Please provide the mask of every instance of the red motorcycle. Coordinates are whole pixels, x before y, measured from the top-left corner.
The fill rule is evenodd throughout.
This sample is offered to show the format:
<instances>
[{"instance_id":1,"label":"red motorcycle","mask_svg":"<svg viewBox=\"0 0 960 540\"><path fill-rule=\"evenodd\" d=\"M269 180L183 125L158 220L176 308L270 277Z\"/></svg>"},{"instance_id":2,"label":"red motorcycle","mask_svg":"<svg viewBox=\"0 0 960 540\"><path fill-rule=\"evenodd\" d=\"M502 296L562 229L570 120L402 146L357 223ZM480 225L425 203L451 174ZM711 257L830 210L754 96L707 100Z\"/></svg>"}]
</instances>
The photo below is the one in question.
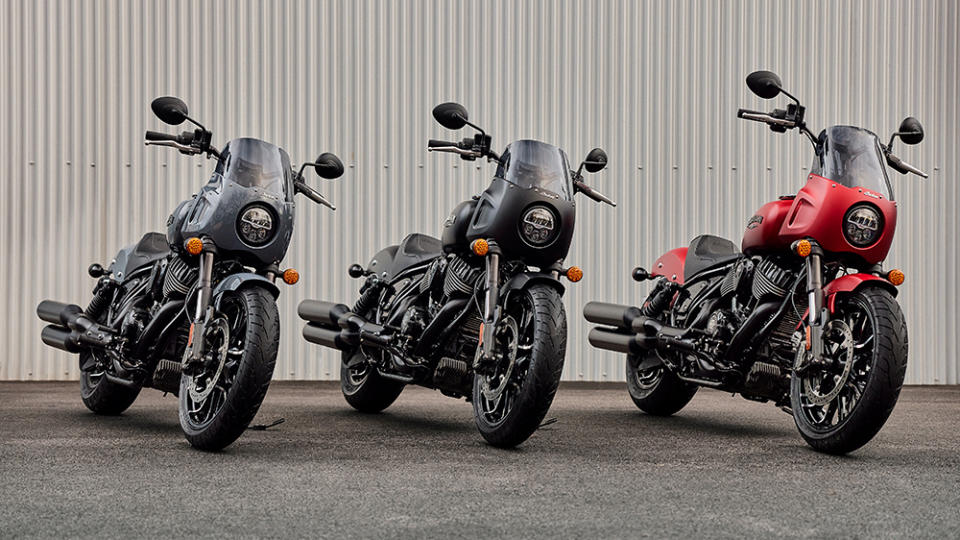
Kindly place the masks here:
<instances>
[{"instance_id":1,"label":"red motorcycle","mask_svg":"<svg viewBox=\"0 0 960 540\"><path fill-rule=\"evenodd\" d=\"M589 341L595 347L627 354L627 388L637 407L650 414L668 416L685 407L700 386L713 387L761 402L772 401L792 415L803 438L816 450L841 455L863 446L881 429L895 405L904 379L907 360L907 326L896 296L905 275L899 270L882 269L894 236L897 211L883 161L898 172L928 176L891 153L895 138L913 146L923 139L923 129L915 118L906 118L885 146L873 132L853 126L832 126L815 136L804 123L805 108L784 89L778 75L762 70L747 76L747 86L760 97L768 100L782 94L793 101L786 108L767 113L740 109L737 117L768 124L773 132L799 131L811 141L815 155L805 186L795 195L784 196L763 206L747 221L740 252L730 240L708 235L699 236L687 247L670 250L655 261L652 272L638 267L632 273L636 281L656 280L652 291L640 308L591 301L583 308L586 320L603 326L590 330Z\"/></svg>"}]
</instances>

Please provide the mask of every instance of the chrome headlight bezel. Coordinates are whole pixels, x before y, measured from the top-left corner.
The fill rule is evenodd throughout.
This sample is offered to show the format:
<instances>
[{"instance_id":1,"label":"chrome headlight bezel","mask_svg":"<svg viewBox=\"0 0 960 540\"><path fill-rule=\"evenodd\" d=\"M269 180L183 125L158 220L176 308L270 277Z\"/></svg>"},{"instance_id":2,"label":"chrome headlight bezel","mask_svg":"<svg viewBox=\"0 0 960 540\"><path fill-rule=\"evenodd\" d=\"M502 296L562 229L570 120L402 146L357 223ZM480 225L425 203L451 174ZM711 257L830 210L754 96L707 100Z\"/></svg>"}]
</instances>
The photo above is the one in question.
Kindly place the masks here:
<instances>
[{"instance_id":1,"label":"chrome headlight bezel","mask_svg":"<svg viewBox=\"0 0 960 540\"><path fill-rule=\"evenodd\" d=\"M260 204L252 204L243 209L238 216L236 230L239 237L244 243L254 247L262 246L270 242L274 235L276 218L273 212L267 206Z\"/></svg>"},{"instance_id":2,"label":"chrome headlight bezel","mask_svg":"<svg viewBox=\"0 0 960 540\"><path fill-rule=\"evenodd\" d=\"M547 206L538 204L530 207L525 210L518 224L519 233L522 240L527 244L536 248L546 247L553 243L559 235L559 220L555 212Z\"/></svg>"},{"instance_id":3,"label":"chrome headlight bezel","mask_svg":"<svg viewBox=\"0 0 960 540\"><path fill-rule=\"evenodd\" d=\"M877 243L881 237L885 226L882 211L870 204L862 203L854 205L848 209L843 218L842 229L844 237L849 244L857 248L866 248Z\"/></svg>"}]
</instances>

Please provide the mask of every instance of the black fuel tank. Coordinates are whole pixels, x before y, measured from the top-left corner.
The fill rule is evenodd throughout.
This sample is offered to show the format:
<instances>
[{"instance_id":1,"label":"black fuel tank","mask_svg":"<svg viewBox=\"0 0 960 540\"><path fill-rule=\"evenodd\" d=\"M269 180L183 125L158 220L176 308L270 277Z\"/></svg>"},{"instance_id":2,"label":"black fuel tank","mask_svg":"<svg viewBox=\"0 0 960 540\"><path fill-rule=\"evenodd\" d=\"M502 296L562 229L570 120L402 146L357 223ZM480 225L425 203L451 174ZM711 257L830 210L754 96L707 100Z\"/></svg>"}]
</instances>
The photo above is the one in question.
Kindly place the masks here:
<instances>
[{"instance_id":1,"label":"black fuel tank","mask_svg":"<svg viewBox=\"0 0 960 540\"><path fill-rule=\"evenodd\" d=\"M474 210L477 204L477 199L466 201L459 203L445 221L441 238L444 252L449 253L465 249L467 244L467 233Z\"/></svg>"}]
</instances>

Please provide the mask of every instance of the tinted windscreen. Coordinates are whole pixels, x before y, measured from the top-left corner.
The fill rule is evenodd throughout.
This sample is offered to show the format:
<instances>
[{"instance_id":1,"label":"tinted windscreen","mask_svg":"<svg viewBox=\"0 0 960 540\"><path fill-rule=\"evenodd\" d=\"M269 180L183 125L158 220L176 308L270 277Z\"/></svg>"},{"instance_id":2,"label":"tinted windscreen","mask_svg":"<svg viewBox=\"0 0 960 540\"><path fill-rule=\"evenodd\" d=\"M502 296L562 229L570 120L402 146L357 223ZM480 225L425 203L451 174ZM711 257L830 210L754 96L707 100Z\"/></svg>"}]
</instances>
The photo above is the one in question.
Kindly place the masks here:
<instances>
[{"instance_id":1,"label":"tinted windscreen","mask_svg":"<svg viewBox=\"0 0 960 540\"><path fill-rule=\"evenodd\" d=\"M229 142L222 152L216 171L225 179L245 187L257 187L278 193L284 193L290 170L289 156L283 150L276 146L257 139L247 138L241 138Z\"/></svg>"},{"instance_id":2,"label":"tinted windscreen","mask_svg":"<svg viewBox=\"0 0 960 540\"><path fill-rule=\"evenodd\" d=\"M810 172L848 187L860 187L878 192L889 200L893 199L879 143L875 134L866 130L850 126L833 126L820 133L819 140L821 148L812 165Z\"/></svg>"},{"instance_id":3,"label":"tinted windscreen","mask_svg":"<svg viewBox=\"0 0 960 540\"><path fill-rule=\"evenodd\" d=\"M567 158L563 151L552 145L532 140L521 140L508 145L501 158L500 164L497 169L496 176L523 188L530 188L535 187L556 193L565 199L570 199L572 195Z\"/></svg>"}]
</instances>

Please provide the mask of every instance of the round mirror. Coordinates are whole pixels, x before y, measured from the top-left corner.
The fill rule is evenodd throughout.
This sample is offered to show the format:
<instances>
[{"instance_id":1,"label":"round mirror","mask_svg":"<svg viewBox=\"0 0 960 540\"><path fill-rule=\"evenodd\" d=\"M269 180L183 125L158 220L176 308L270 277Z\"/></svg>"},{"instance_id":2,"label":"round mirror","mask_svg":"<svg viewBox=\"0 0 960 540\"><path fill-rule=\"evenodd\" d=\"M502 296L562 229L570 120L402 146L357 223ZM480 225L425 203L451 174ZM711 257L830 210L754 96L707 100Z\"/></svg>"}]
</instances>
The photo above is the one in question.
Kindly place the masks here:
<instances>
[{"instance_id":1,"label":"round mirror","mask_svg":"<svg viewBox=\"0 0 960 540\"><path fill-rule=\"evenodd\" d=\"M452 102L447 102L436 106L433 110L433 115L436 121L445 127L454 130L463 128L468 120L468 115L466 110L462 105Z\"/></svg>"},{"instance_id":2,"label":"round mirror","mask_svg":"<svg viewBox=\"0 0 960 540\"><path fill-rule=\"evenodd\" d=\"M344 166L338 157L331 153L323 153L316 159L314 167L318 175L323 178L332 179L340 177L344 172Z\"/></svg>"},{"instance_id":3,"label":"round mirror","mask_svg":"<svg viewBox=\"0 0 960 540\"><path fill-rule=\"evenodd\" d=\"M178 98L170 96L156 98L152 103L151 107L155 115L162 121L171 125L178 125L183 123L186 119L188 115L188 109L186 104Z\"/></svg>"},{"instance_id":4,"label":"round mirror","mask_svg":"<svg viewBox=\"0 0 960 540\"><path fill-rule=\"evenodd\" d=\"M924 137L924 132L921 124L915 117L907 117L901 124L898 130L900 137L904 144L913 145L920 143Z\"/></svg>"},{"instance_id":5,"label":"round mirror","mask_svg":"<svg viewBox=\"0 0 960 540\"><path fill-rule=\"evenodd\" d=\"M595 148L589 152L584 161L584 167L589 173L594 173L604 169L607 164L608 158L606 153L601 148Z\"/></svg>"},{"instance_id":6,"label":"round mirror","mask_svg":"<svg viewBox=\"0 0 960 540\"><path fill-rule=\"evenodd\" d=\"M775 73L768 71L755 71L746 77L746 82L750 90L758 96L764 99L771 99L777 96L781 91L782 83L779 77Z\"/></svg>"}]
</instances>

